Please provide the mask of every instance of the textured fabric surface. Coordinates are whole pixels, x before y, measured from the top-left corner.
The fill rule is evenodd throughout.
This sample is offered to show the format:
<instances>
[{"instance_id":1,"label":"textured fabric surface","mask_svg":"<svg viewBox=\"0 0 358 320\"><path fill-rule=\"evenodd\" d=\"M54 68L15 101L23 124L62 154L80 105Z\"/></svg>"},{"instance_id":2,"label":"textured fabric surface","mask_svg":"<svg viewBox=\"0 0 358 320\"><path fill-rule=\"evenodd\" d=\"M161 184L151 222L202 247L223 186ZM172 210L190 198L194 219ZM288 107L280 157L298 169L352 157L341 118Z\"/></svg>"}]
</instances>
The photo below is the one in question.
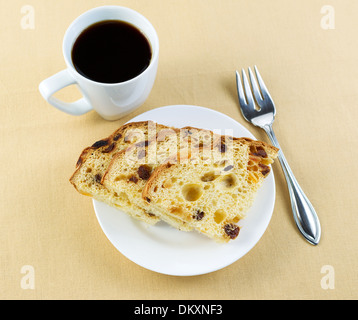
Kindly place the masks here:
<instances>
[{"instance_id":1,"label":"textured fabric surface","mask_svg":"<svg viewBox=\"0 0 358 320\"><path fill-rule=\"evenodd\" d=\"M104 3L96 0L14 1L0 3L1 20L0 37L0 163L0 299L306 299L357 299L358 236L357 201L358 180L354 162L358 155L357 105L358 95L357 18L358 2L354 0L329 1L330 8L325 1L261 0L246 1L240 0L137 0L109 1L105 3L126 6L138 11L148 18L157 30L160 42L160 54L157 78L150 96L141 107L121 120L109 122L92 112L79 117L67 115L50 106L39 94L38 85L44 79L65 68L62 52L63 35L70 23L80 14ZM90 199L78 194L68 181L80 153L85 147L110 134L121 125L140 113L162 106L177 104L197 105L220 111L238 121L262 141L269 141L264 132L244 121L239 110L235 85L235 70L257 65L276 104L277 114L274 129L286 157L297 179L315 207L321 221L322 231L321 243L315 247L307 243L298 232L293 220L286 184L278 161L273 166L276 183L276 203L269 227L257 245L244 257L226 268L206 275L185 278L161 275L138 266L119 253L108 240L98 224ZM73 85L55 95L71 102L81 96ZM26 14L33 9L33 20Z\"/></svg>"}]
</instances>

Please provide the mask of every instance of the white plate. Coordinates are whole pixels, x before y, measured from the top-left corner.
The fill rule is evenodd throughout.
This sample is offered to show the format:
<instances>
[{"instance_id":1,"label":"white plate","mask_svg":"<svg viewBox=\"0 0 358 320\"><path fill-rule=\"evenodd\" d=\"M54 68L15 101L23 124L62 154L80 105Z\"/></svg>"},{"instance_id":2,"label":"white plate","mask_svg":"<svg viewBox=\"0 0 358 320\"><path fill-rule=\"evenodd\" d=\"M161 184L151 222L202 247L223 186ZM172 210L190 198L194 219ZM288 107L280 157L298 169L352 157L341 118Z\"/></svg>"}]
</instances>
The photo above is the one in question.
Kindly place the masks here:
<instances>
[{"instance_id":1,"label":"white plate","mask_svg":"<svg viewBox=\"0 0 358 320\"><path fill-rule=\"evenodd\" d=\"M240 221L240 233L236 239L226 244L219 244L195 231L191 232L179 231L160 221L155 226L149 226L130 217L126 214L95 200L93 202L97 218L105 234L113 245L125 256L137 264L152 271L170 275L185 276L204 274L226 267L239 259L252 249L262 236L270 221L274 207L275 195L275 187L274 176L272 171L265 180L256 197L253 205L247 214L246 218ZM131 121L139 121L152 120L161 124L178 127L192 126L214 130L221 129L224 135L226 129L232 130L233 136L255 138L252 134L236 121L225 115L216 111L202 107L182 105L175 105L154 109L135 117Z\"/></svg>"}]
</instances>

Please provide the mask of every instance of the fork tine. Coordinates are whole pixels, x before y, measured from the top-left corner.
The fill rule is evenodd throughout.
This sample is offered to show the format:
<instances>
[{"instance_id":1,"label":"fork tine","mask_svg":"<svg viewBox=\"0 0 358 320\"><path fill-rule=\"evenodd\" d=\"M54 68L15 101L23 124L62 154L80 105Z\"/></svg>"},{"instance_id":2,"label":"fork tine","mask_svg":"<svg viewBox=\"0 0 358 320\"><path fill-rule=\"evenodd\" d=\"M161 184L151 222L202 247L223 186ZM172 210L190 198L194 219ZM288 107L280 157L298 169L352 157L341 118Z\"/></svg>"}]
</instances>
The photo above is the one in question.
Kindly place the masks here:
<instances>
[{"instance_id":1,"label":"fork tine","mask_svg":"<svg viewBox=\"0 0 358 320\"><path fill-rule=\"evenodd\" d=\"M261 95L260 91L258 87L257 82L252 71L250 67L248 69L249 73L249 76L251 84L255 98L256 101L259 107L262 108L263 106L263 98Z\"/></svg>"},{"instance_id":2,"label":"fork tine","mask_svg":"<svg viewBox=\"0 0 358 320\"><path fill-rule=\"evenodd\" d=\"M244 93L242 84L239 72L236 69L236 78L237 86L238 96L241 108L245 107L247 105L245 95Z\"/></svg>"},{"instance_id":3,"label":"fork tine","mask_svg":"<svg viewBox=\"0 0 358 320\"><path fill-rule=\"evenodd\" d=\"M244 69L242 69L242 76L244 85L245 95L246 93L247 104L250 108L255 109L255 105L253 95L252 97L251 89L249 84L248 79L245 73Z\"/></svg>"},{"instance_id":4,"label":"fork tine","mask_svg":"<svg viewBox=\"0 0 358 320\"><path fill-rule=\"evenodd\" d=\"M271 100L272 104L273 102L273 101L263 80L259 72L257 66L256 68L256 64L254 67L255 73L259 83L260 89L262 93L262 95L264 100L267 99Z\"/></svg>"}]
</instances>

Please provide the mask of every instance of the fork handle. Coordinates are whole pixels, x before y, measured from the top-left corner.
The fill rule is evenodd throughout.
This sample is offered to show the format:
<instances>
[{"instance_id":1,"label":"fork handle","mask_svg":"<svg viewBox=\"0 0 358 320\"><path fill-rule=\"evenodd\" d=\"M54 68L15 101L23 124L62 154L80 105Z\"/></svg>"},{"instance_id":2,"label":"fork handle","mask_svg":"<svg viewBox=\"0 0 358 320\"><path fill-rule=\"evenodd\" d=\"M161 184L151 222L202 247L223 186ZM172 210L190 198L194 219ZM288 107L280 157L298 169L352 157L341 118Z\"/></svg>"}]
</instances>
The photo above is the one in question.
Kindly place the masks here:
<instances>
[{"instance_id":1,"label":"fork handle","mask_svg":"<svg viewBox=\"0 0 358 320\"><path fill-rule=\"evenodd\" d=\"M309 243L316 245L320 242L321 230L319 219L312 205L298 183L292 171L289 166L275 135L271 125L263 127L263 128L269 137L273 145L279 149L278 158L281 164L286 180L291 201L291 205L295 222L299 230Z\"/></svg>"}]
</instances>

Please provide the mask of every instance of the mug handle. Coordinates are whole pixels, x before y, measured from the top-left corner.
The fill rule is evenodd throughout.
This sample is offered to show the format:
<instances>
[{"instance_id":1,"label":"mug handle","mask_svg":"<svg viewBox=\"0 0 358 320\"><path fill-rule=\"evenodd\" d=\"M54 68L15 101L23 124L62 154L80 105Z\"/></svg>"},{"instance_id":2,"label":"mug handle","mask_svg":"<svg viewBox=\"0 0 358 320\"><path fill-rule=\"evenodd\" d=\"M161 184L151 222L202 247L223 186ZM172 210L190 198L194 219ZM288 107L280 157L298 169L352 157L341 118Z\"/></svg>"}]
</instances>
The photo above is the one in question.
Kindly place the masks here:
<instances>
[{"instance_id":1,"label":"mug handle","mask_svg":"<svg viewBox=\"0 0 358 320\"><path fill-rule=\"evenodd\" d=\"M81 115L86 113L93 109L92 107L84 97L74 102L68 103L62 101L52 96L54 93L58 91L67 86L71 85L76 84L75 80L68 71L69 70L65 69L42 81L39 86L39 91L46 101L58 109L66 113L73 115Z\"/></svg>"}]
</instances>

